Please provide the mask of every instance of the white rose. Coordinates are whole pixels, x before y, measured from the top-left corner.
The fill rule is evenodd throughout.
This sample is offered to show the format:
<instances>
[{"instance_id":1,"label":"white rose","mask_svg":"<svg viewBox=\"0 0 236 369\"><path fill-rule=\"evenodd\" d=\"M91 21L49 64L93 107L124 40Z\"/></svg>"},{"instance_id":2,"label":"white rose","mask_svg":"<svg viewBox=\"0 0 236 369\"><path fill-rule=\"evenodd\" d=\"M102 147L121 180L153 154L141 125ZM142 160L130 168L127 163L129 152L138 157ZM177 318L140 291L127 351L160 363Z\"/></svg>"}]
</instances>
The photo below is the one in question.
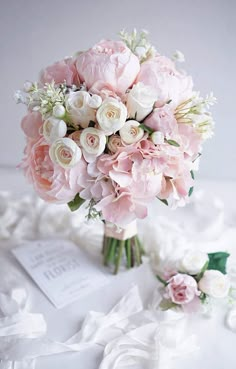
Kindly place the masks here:
<instances>
[{"instance_id":1,"label":"white rose","mask_svg":"<svg viewBox=\"0 0 236 369\"><path fill-rule=\"evenodd\" d=\"M203 252L196 250L189 250L185 255L181 261L180 266L181 271L182 271L191 275L195 275L199 273L209 259L207 254Z\"/></svg>"},{"instance_id":2,"label":"white rose","mask_svg":"<svg viewBox=\"0 0 236 369\"><path fill-rule=\"evenodd\" d=\"M121 138L119 135L113 135L109 137L108 145L107 145L109 150L113 153L115 153L116 152L118 148L123 146Z\"/></svg>"},{"instance_id":3,"label":"white rose","mask_svg":"<svg viewBox=\"0 0 236 369\"><path fill-rule=\"evenodd\" d=\"M105 99L102 104L99 108L96 115L99 125L104 132L108 135L110 135L117 132L118 130L122 128L125 123L127 116L127 109L125 105L121 102L112 97Z\"/></svg>"},{"instance_id":4,"label":"white rose","mask_svg":"<svg viewBox=\"0 0 236 369\"><path fill-rule=\"evenodd\" d=\"M79 125L83 128L89 127L88 126L90 121L94 121L95 119L96 114L96 110L90 106L89 105L91 101L91 97L89 93L85 91L75 91L77 92L72 92L67 96L66 101L66 108L68 112L69 116L71 120L74 124Z\"/></svg>"},{"instance_id":5,"label":"white rose","mask_svg":"<svg viewBox=\"0 0 236 369\"><path fill-rule=\"evenodd\" d=\"M106 137L103 131L90 127L89 128L85 128L81 133L80 138L80 143L85 152L85 156L87 157L86 154L88 154L96 157L103 153L104 150L106 145Z\"/></svg>"},{"instance_id":6,"label":"white rose","mask_svg":"<svg viewBox=\"0 0 236 369\"><path fill-rule=\"evenodd\" d=\"M164 134L162 132L158 131L154 132L151 134L151 138L152 142L156 145L165 143L164 142Z\"/></svg>"},{"instance_id":7,"label":"white rose","mask_svg":"<svg viewBox=\"0 0 236 369\"><path fill-rule=\"evenodd\" d=\"M65 136L67 132L67 127L66 123L62 120L57 119L52 117L51 117L47 119L46 119L43 125L43 134L46 140L46 141L51 143L57 139Z\"/></svg>"},{"instance_id":8,"label":"white rose","mask_svg":"<svg viewBox=\"0 0 236 369\"><path fill-rule=\"evenodd\" d=\"M121 128L119 132L122 140L125 144L130 144L138 142L142 138L144 134L144 130L138 126L140 126L140 123L134 120L128 120L130 121L126 121L125 125Z\"/></svg>"},{"instance_id":9,"label":"white rose","mask_svg":"<svg viewBox=\"0 0 236 369\"><path fill-rule=\"evenodd\" d=\"M93 94L95 95L92 95L88 104L91 108L96 109L98 109L102 103L102 99L99 95Z\"/></svg>"},{"instance_id":10,"label":"white rose","mask_svg":"<svg viewBox=\"0 0 236 369\"><path fill-rule=\"evenodd\" d=\"M141 81L135 85L133 87L129 93L127 95L127 108L129 117L134 118L139 121L142 121L153 109L154 104L158 97L156 92L154 88L153 87L144 85Z\"/></svg>"},{"instance_id":11,"label":"white rose","mask_svg":"<svg viewBox=\"0 0 236 369\"><path fill-rule=\"evenodd\" d=\"M54 163L58 164L64 168L70 168L74 166L78 163L81 158L82 155L81 150L75 142L71 139L67 137L65 138L60 138L53 142L49 150L49 154L51 159Z\"/></svg>"},{"instance_id":12,"label":"white rose","mask_svg":"<svg viewBox=\"0 0 236 369\"><path fill-rule=\"evenodd\" d=\"M229 292L230 287L230 283L228 277L219 271L217 270L207 270L204 274L201 280L199 281L198 286L201 291L214 298L223 298L227 296Z\"/></svg>"}]
</instances>

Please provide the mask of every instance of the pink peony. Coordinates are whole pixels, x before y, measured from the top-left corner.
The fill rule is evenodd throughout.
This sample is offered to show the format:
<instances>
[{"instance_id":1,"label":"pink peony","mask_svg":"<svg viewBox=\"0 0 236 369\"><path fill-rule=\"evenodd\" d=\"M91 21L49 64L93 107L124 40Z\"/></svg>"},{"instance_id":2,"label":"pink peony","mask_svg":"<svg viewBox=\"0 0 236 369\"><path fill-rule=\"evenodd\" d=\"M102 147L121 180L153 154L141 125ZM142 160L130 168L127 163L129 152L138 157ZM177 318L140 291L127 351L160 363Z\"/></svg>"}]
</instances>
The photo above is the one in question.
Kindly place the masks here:
<instances>
[{"instance_id":1,"label":"pink peony","mask_svg":"<svg viewBox=\"0 0 236 369\"><path fill-rule=\"evenodd\" d=\"M114 155L103 155L98 159L97 166L101 172L112 180L114 188L113 193L105 198L98 204L98 208L102 211L104 219L122 225L130 222L137 218L143 218L147 216L147 204L156 197L161 190L162 172L157 152L155 156L155 146L146 140L144 140L134 146L128 146L118 149Z\"/></svg>"},{"instance_id":2,"label":"pink peony","mask_svg":"<svg viewBox=\"0 0 236 369\"><path fill-rule=\"evenodd\" d=\"M176 304L182 305L187 304L191 302L195 299L195 297L200 295L200 291L198 289L197 283L194 278L186 274L182 274L178 273L169 279L168 284L166 287L166 291L164 297L167 299L171 299L172 302Z\"/></svg>"},{"instance_id":3,"label":"pink peony","mask_svg":"<svg viewBox=\"0 0 236 369\"><path fill-rule=\"evenodd\" d=\"M174 64L169 58L162 56L156 56L156 57L145 62L141 64L141 68L135 82L141 82L147 85L151 86L155 88L159 96L158 101L159 106L165 103L169 100L172 100L171 104L175 107L192 96L192 86L193 88L192 78L180 72L176 69Z\"/></svg>"},{"instance_id":4,"label":"pink peony","mask_svg":"<svg viewBox=\"0 0 236 369\"><path fill-rule=\"evenodd\" d=\"M85 52L79 54L77 57L76 65L81 81L86 83L87 88L89 89L96 83L100 83L109 85L111 90L118 94L124 94L127 89L132 85L139 72L140 68L139 60L122 41L116 41L102 40L92 48Z\"/></svg>"},{"instance_id":5,"label":"pink peony","mask_svg":"<svg viewBox=\"0 0 236 369\"><path fill-rule=\"evenodd\" d=\"M28 112L28 114L22 119L21 123L21 127L27 137L31 139L37 139L41 136L41 132L40 132L43 125L42 117L40 113L38 112Z\"/></svg>"},{"instance_id":6,"label":"pink peony","mask_svg":"<svg viewBox=\"0 0 236 369\"><path fill-rule=\"evenodd\" d=\"M156 108L153 112L145 121L145 125L146 125L155 131L159 131L163 133L165 137L170 137L174 135L178 132L178 124L176 120L172 109L167 105L164 105L166 106L160 108Z\"/></svg>"},{"instance_id":7,"label":"pink peony","mask_svg":"<svg viewBox=\"0 0 236 369\"><path fill-rule=\"evenodd\" d=\"M73 85L71 84L79 85L79 81L78 74L76 69L75 64L72 58L68 58L61 61L59 61L47 67L43 70L41 71L40 76L40 82L43 84L47 83L51 83L53 81L57 84L64 83L65 81L67 85Z\"/></svg>"},{"instance_id":8,"label":"pink peony","mask_svg":"<svg viewBox=\"0 0 236 369\"><path fill-rule=\"evenodd\" d=\"M27 178L33 185L36 191L41 198L49 202L62 203L66 203L72 200L78 192L80 192L82 188L80 184L86 174L86 163L82 158L77 165L70 169L65 169L58 165L52 162L49 156L49 146L45 141L43 137L38 140L28 140L25 150L25 158L21 165Z\"/></svg>"}]
</instances>

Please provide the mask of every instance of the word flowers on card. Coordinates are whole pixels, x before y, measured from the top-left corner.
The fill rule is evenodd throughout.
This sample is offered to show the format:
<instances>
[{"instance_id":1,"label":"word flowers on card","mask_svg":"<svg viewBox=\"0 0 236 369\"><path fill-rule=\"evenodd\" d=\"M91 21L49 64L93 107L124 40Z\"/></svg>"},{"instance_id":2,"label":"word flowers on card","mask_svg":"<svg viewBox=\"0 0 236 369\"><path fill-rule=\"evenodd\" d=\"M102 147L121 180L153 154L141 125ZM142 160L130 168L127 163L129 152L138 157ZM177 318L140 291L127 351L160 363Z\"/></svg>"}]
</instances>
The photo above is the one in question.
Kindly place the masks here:
<instances>
[{"instance_id":1,"label":"word flowers on card","mask_svg":"<svg viewBox=\"0 0 236 369\"><path fill-rule=\"evenodd\" d=\"M80 51L47 67L41 71L38 82L26 82L22 91L17 91L15 95L16 101L26 105L28 111L21 123L26 139L25 154L21 166L38 195L46 201L54 203L67 203L72 211L77 210L86 201L89 219L99 217L105 222L105 232L103 252L105 264L114 263L116 273L125 254L128 268L140 263L143 250L138 238L134 222L147 216L148 206L155 198L173 207L182 206L187 202L193 191L194 181L194 173L198 168L198 163L204 141L213 135L214 123L209 109L216 101L211 93L204 98L194 90L192 78L177 67L176 63L184 60L182 53L176 52L171 59L158 53L148 40L148 33L144 30L139 34L135 31L129 34L122 30L119 41L102 40L86 51Z\"/></svg>"}]
</instances>

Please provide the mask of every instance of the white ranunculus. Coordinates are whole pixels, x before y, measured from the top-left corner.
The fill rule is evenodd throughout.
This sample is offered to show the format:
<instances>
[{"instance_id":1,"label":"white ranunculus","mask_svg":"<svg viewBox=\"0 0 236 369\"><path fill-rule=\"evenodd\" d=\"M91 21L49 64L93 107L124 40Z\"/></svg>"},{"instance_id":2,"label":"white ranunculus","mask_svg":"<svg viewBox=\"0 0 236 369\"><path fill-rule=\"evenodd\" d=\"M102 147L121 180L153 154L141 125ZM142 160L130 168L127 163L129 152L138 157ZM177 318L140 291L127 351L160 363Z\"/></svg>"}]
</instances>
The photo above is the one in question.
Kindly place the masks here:
<instances>
[{"instance_id":1,"label":"white ranunculus","mask_svg":"<svg viewBox=\"0 0 236 369\"><path fill-rule=\"evenodd\" d=\"M198 250L191 250L187 252L186 252L180 264L180 270L191 275L197 275L202 269L206 263L209 259L207 253L202 252Z\"/></svg>"},{"instance_id":2,"label":"white ranunculus","mask_svg":"<svg viewBox=\"0 0 236 369\"><path fill-rule=\"evenodd\" d=\"M154 104L158 97L156 92L154 88L150 86L145 85L141 82L140 82L133 86L133 87L127 95L127 106L128 114L130 118L134 118L138 121L142 121L148 114L150 114L153 109Z\"/></svg>"},{"instance_id":3,"label":"white ranunculus","mask_svg":"<svg viewBox=\"0 0 236 369\"><path fill-rule=\"evenodd\" d=\"M128 120L130 121L126 121L125 125L121 128L119 132L122 140L125 144L130 144L135 143L141 140L144 134L144 130L138 126L140 126L140 123L134 120Z\"/></svg>"},{"instance_id":4,"label":"white ranunculus","mask_svg":"<svg viewBox=\"0 0 236 369\"><path fill-rule=\"evenodd\" d=\"M92 155L96 157L103 153L104 150L106 145L106 137L103 131L100 130L95 128L89 127L90 128L86 128L81 132L80 139L80 143L82 147L87 154Z\"/></svg>"},{"instance_id":5,"label":"white ranunculus","mask_svg":"<svg viewBox=\"0 0 236 369\"><path fill-rule=\"evenodd\" d=\"M105 99L102 104L97 111L96 117L100 127L107 135L110 135L115 133L124 126L127 116L127 109L125 105L121 102L115 99L115 98L110 97L106 99Z\"/></svg>"},{"instance_id":6,"label":"white ranunculus","mask_svg":"<svg viewBox=\"0 0 236 369\"><path fill-rule=\"evenodd\" d=\"M229 292L230 286L230 282L227 276L217 270L207 270L201 279L198 284L199 289L206 294L214 298L223 298L227 296Z\"/></svg>"},{"instance_id":7,"label":"white ranunculus","mask_svg":"<svg viewBox=\"0 0 236 369\"><path fill-rule=\"evenodd\" d=\"M113 153L115 153L118 149L118 148L123 146L121 138L119 135L113 135L109 137L108 145L107 145L109 150Z\"/></svg>"},{"instance_id":8,"label":"white ranunculus","mask_svg":"<svg viewBox=\"0 0 236 369\"><path fill-rule=\"evenodd\" d=\"M95 94L91 96L89 103L88 103L90 107L94 109L98 109L101 106L102 102L102 98L98 95Z\"/></svg>"},{"instance_id":9,"label":"white ranunculus","mask_svg":"<svg viewBox=\"0 0 236 369\"><path fill-rule=\"evenodd\" d=\"M43 125L43 134L47 142L51 143L57 139L65 136L67 132L67 127L66 123L62 120L57 119L52 117L46 119Z\"/></svg>"},{"instance_id":10,"label":"white ranunculus","mask_svg":"<svg viewBox=\"0 0 236 369\"><path fill-rule=\"evenodd\" d=\"M59 104L57 106L56 104L53 108L53 113L54 117L61 119L65 116L65 109L63 105Z\"/></svg>"},{"instance_id":11,"label":"white ranunculus","mask_svg":"<svg viewBox=\"0 0 236 369\"><path fill-rule=\"evenodd\" d=\"M65 138L61 138L54 141L50 147L49 152L50 157L53 162L60 165L61 166L66 169L74 166L78 163L81 158L82 155L81 150L75 142L71 139L67 137Z\"/></svg>"},{"instance_id":12,"label":"white ranunculus","mask_svg":"<svg viewBox=\"0 0 236 369\"><path fill-rule=\"evenodd\" d=\"M69 117L73 123L82 127L83 128L87 128L88 126L90 121L94 121L96 116L96 110L89 105L91 102L91 97L89 93L85 91L75 91L77 92L72 92L67 96L66 101L66 109L68 113Z\"/></svg>"},{"instance_id":13,"label":"white ranunculus","mask_svg":"<svg viewBox=\"0 0 236 369\"><path fill-rule=\"evenodd\" d=\"M152 142L156 145L165 143L164 142L164 134L162 132L158 131L154 132L151 134L151 138Z\"/></svg>"}]
</instances>

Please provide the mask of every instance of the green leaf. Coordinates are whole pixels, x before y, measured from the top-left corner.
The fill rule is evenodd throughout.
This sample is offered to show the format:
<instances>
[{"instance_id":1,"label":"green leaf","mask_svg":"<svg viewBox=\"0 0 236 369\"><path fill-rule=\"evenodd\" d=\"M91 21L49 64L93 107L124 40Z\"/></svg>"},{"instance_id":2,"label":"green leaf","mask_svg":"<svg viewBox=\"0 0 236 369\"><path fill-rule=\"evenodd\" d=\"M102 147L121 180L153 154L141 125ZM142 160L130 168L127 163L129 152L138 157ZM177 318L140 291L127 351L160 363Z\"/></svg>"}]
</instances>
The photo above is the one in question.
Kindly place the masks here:
<instances>
[{"instance_id":1,"label":"green leaf","mask_svg":"<svg viewBox=\"0 0 236 369\"><path fill-rule=\"evenodd\" d=\"M190 197L192 194L194 189L193 185L189 190L188 196Z\"/></svg>"},{"instance_id":2,"label":"green leaf","mask_svg":"<svg viewBox=\"0 0 236 369\"><path fill-rule=\"evenodd\" d=\"M77 210L85 201L84 199L80 198L79 194L77 194L74 199L74 200L71 201L67 204L72 212Z\"/></svg>"},{"instance_id":3,"label":"green leaf","mask_svg":"<svg viewBox=\"0 0 236 369\"><path fill-rule=\"evenodd\" d=\"M208 255L209 259L208 270L217 270L223 273L224 274L226 274L226 266L227 258L228 258L230 254L226 252L217 252L213 253L209 253Z\"/></svg>"},{"instance_id":4,"label":"green leaf","mask_svg":"<svg viewBox=\"0 0 236 369\"><path fill-rule=\"evenodd\" d=\"M88 127L94 127L96 123L94 121L90 120L89 123Z\"/></svg>"},{"instance_id":5,"label":"green leaf","mask_svg":"<svg viewBox=\"0 0 236 369\"><path fill-rule=\"evenodd\" d=\"M159 200L167 206L168 206L168 201L165 199L161 199L157 197L158 201Z\"/></svg>"},{"instance_id":6,"label":"green leaf","mask_svg":"<svg viewBox=\"0 0 236 369\"><path fill-rule=\"evenodd\" d=\"M178 306L178 305L169 300L167 300L163 299L160 303L159 305L161 309L161 310L165 311Z\"/></svg>"},{"instance_id":7,"label":"green leaf","mask_svg":"<svg viewBox=\"0 0 236 369\"><path fill-rule=\"evenodd\" d=\"M165 286L169 285L168 284L167 282L158 275L156 275L156 278Z\"/></svg>"},{"instance_id":8,"label":"green leaf","mask_svg":"<svg viewBox=\"0 0 236 369\"><path fill-rule=\"evenodd\" d=\"M175 141L170 139L170 140L165 139L165 142L171 145L176 147L180 147L180 145Z\"/></svg>"},{"instance_id":9,"label":"green leaf","mask_svg":"<svg viewBox=\"0 0 236 369\"><path fill-rule=\"evenodd\" d=\"M139 125L140 129L141 127L142 129L150 134L151 134L155 131L153 130L149 127L142 123L142 124Z\"/></svg>"},{"instance_id":10,"label":"green leaf","mask_svg":"<svg viewBox=\"0 0 236 369\"><path fill-rule=\"evenodd\" d=\"M193 170L191 170L190 173L193 180L195 179L195 178Z\"/></svg>"},{"instance_id":11,"label":"green leaf","mask_svg":"<svg viewBox=\"0 0 236 369\"><path fill-rule=\"evenodd\" d=\"M195 278L198 283L200 280L203 276L206 270L208 269L209 261L207 261L204 265L200 272L199 271L199 275L198 273Z\"/></svg>"}]
</instances>

